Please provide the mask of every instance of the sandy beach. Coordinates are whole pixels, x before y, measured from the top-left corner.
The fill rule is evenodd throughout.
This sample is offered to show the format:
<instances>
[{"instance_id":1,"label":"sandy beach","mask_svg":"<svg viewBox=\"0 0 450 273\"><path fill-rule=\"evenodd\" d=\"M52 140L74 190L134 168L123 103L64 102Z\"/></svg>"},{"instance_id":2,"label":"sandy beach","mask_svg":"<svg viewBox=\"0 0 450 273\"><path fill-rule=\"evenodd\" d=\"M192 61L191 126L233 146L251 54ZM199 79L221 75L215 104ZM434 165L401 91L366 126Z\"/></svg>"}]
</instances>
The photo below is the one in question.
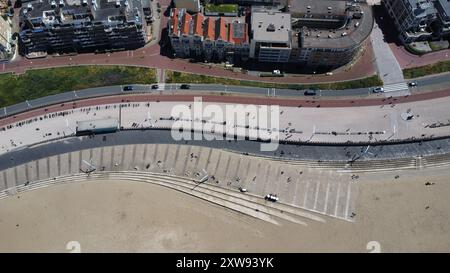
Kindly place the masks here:
<instances>
[{"instance_id":1,"label":"sandy beach","mask_svg":"<svg viewBox=\"0 0 450 273\"><path fill-rule=\"evenodd\" d=\"M450 251L450 170L444 167L410 171L374 173L360 173L355 222L350 222L325 216L326 224L306 219L307 227L282 220L282 226L274 225L173 190L151 184L125 181L98 181L59 185L27 192L0 200L0 252L68 252L65 245L70 241L79 241L82 252L108 252L112 251L129 252L292 252L367 252L367 242L378 241L382 252L437 252Z\"/></svg>"}]
</instances>

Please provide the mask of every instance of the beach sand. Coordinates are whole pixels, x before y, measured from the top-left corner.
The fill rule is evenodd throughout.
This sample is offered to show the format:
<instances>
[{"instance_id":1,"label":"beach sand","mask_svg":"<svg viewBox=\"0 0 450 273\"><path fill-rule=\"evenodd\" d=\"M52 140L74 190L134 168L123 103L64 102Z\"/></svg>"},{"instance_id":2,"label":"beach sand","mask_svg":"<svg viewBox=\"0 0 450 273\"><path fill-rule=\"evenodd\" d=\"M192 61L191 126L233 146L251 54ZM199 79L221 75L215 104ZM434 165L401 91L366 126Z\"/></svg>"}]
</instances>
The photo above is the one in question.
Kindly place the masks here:
<instances>
[{"instance_id":1,"label":"beach sand","mask_svg":"<svg viewBox=\"0 0 450 273\"><path fill-rule=\"evenodd\" d=\"M378 241L382 252L433 252L450 251L450 170L444 167L421 170L359 174L355 223L324 216L326 224L306 219L307 227L283 221L280 227L170 189L146 183L122 181L101 181L64 184L27 192L0 200L0 252L69 252L65 245L70 241L79 241L82 252L285 252L369 252L366 245L371 241ZM436 183L426 186L426 182Z\"/></svg>"}]
</instances>

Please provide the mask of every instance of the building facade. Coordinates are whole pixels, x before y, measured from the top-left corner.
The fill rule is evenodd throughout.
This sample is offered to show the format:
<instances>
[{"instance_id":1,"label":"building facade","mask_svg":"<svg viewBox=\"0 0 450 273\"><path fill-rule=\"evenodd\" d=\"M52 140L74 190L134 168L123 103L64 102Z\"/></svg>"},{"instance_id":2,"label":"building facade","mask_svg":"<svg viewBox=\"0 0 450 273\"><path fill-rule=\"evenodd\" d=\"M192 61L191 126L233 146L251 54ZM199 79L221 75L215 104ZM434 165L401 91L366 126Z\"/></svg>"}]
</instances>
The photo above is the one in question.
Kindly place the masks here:
<instances>
[{"instance_id":1,"label":"building facade","mask_svg":"<svg viewBox=\"0 0 450 273\"><path fill-rule=\"evenodd\" d=\"M170 19L168 25L169 38L176 57L184 58L193 58L202 60L219 62L224 61L233 62L247 60L249 55L249 51L248 26L243 18L237 18L219 17L215 18L211 17L205 17L202 13L197 13L193 15L189 14L186 9L173 8L170 13Z\"/></svg>"},{"instance_id":2,"label":"building facade","mask_svg":"<svg viewBox=\"0 0 450 273\"><path fill-rule=\"evenodd\" d=\"M292 25L293 33L292 53L290 57L290 61L307 65L333 68L345 65L353 60L364 46L373 28L374 20L371 7L364 3L354 3L347 1L323 0L298 0L291 2L291 6L289 11L292 15Z\"/></svg>"},{"instance_id":3,"label":"building facade","mask_svg":"<svg viewBox=\"0 0 450 273\"><path fill-rule=\"evenodd\" d=\"M12 45L11 47L12 39L11 22L9 18L7 16L6 19L1 16L0 17L0 60L7 59L11 56L12 52Z\"/></svg>"},{"instance_id":4,"label":"building facade","mask_svg":"<svg viewBox=\"0 0 450 273\"><path fill-rule=\"evenodd\" d=\"M264 11L253 9L251 17L251 35L252 37L250 45L250 57L261 62L285 63L289 61L291 50L292 35L291 26L291 18L290 14L271 10L272 11Z\"/></svg>"},{"instance_id":5,"label":"building facade","mask_svg":"<svg viewBox=\"0 0 450 273\"><path fill-rule=\"evenodd\" d=\"M140 0L43 0L30 2L21 9L20 16L21 29L19 34L21 53L25 55L37 52L59 53L82 52L93 52L98 51L135 49L143 46L146 41L146 24Z\"/></svg>"},{"instance_id":6,"label":"building facade","mask_svg":"<svg viewBox=\"0 0 450 273\"><path fill-rule=\"evenodd\" d=\"M450 35L450 2L447 0L382 0L390 16L394 20L396 28L400 32L399 36L402 42L407 43L426 40L437 40Z\"/></svg>"}]
</instances>

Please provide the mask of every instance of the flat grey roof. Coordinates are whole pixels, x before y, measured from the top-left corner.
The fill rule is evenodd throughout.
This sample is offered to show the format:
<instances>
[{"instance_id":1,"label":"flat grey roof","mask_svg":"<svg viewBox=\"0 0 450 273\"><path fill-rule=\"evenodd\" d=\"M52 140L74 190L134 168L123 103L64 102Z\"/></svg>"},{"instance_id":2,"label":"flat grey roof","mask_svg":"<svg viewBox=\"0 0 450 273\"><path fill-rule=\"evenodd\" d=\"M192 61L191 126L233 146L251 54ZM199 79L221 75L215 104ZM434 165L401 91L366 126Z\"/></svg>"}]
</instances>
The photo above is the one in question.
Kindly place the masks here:
<instances>
[{"instance_id":1,"label":"flat grey roof","mask_svg":"<svg viewBox=\"0 0 450 273\"><path fill-rule=\"evenodd\" d=\"M253 11L251 19L251 28L253 35L253 39L260 41L279 43L287 43L290 41L291 21L291 15L287 13L278 12L270 11L265 12L263 11Z\"/></svg>"},{"instance_id":2,"label":"flat grey roof","mask_svg":"<svg viewBox=\"0 0 450 273\"><path fill-rule=\"evenodd\" d=\"M117 119L110 118L112 119L99 119L95 120L77 121L77 131L86 131L97 130L114 128L118 129L119 124Z\"/></svg>"}]
</instances>

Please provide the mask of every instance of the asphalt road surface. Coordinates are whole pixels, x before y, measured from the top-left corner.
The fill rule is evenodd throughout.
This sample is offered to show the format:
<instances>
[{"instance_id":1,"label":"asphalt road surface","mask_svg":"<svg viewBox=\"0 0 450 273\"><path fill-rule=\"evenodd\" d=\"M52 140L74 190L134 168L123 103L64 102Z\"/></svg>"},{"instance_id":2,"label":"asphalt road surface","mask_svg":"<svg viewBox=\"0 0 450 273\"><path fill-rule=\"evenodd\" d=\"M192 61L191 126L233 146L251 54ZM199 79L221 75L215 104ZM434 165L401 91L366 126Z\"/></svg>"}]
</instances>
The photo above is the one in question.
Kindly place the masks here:
<instances>
[{"instance_id":1,"label":"asphalt road surface","mask_svg":"<svg viewBox=\"0 0 450 273\"><path fill-rule=\"evenodd\" d=\"M276 97L295 97L301 99L309 99L313 96L304 96L304 90L283 89L220 85L208 84L191 84L190 90L180 90L180 84L160 84L158 89L152 89L150 85L133 85L133 91L123 91L123 86L111 86L94 88L67 92L36 99L5 107L0 110L0 118L12 115L32 109L55 104L62 103L74 100L113 95L140 93L144 92L168 94L178 91L192 92L199 91L203 91L221 93L236 93L244 95L254 95ZM450 86L450 78L449 74L443 74L412 80L417 82L417 87L411 88L412 93L420 93L432 89L442 89ZM359 89L335 90L319 90L314 98L325 97L359 97L360 99L372 96L372 88L361 88Z\"/></svg>"},{"instance_id":2,"label":"asphalt road surface","mask_svg":"<svg viewBox=\"0 0 450 273\"><path fill-rule=\"evenodd\" d=\"M0 156L0 170L2 170L31 161L60 154L86 149L108 146L132 144L176 144L200 146L228 150L243 154L247 153L267 157L295 160L303 160L352 161L379 160L407 158L412 158L421 155L421 156L450 153L450 138L446 138L420 142L377 145L331 145L309 144L279 144L277 151L260 151L260 142L245 140L217 140L207 141L203 140L191 141L177 141L172 138L170 130L149 129L145 130L127 130L114 133L98 135L91 137L87 136L81 137L69 137L56 141L51 141L37 145L16 149Z\"/></svg>"}]
</instances>

